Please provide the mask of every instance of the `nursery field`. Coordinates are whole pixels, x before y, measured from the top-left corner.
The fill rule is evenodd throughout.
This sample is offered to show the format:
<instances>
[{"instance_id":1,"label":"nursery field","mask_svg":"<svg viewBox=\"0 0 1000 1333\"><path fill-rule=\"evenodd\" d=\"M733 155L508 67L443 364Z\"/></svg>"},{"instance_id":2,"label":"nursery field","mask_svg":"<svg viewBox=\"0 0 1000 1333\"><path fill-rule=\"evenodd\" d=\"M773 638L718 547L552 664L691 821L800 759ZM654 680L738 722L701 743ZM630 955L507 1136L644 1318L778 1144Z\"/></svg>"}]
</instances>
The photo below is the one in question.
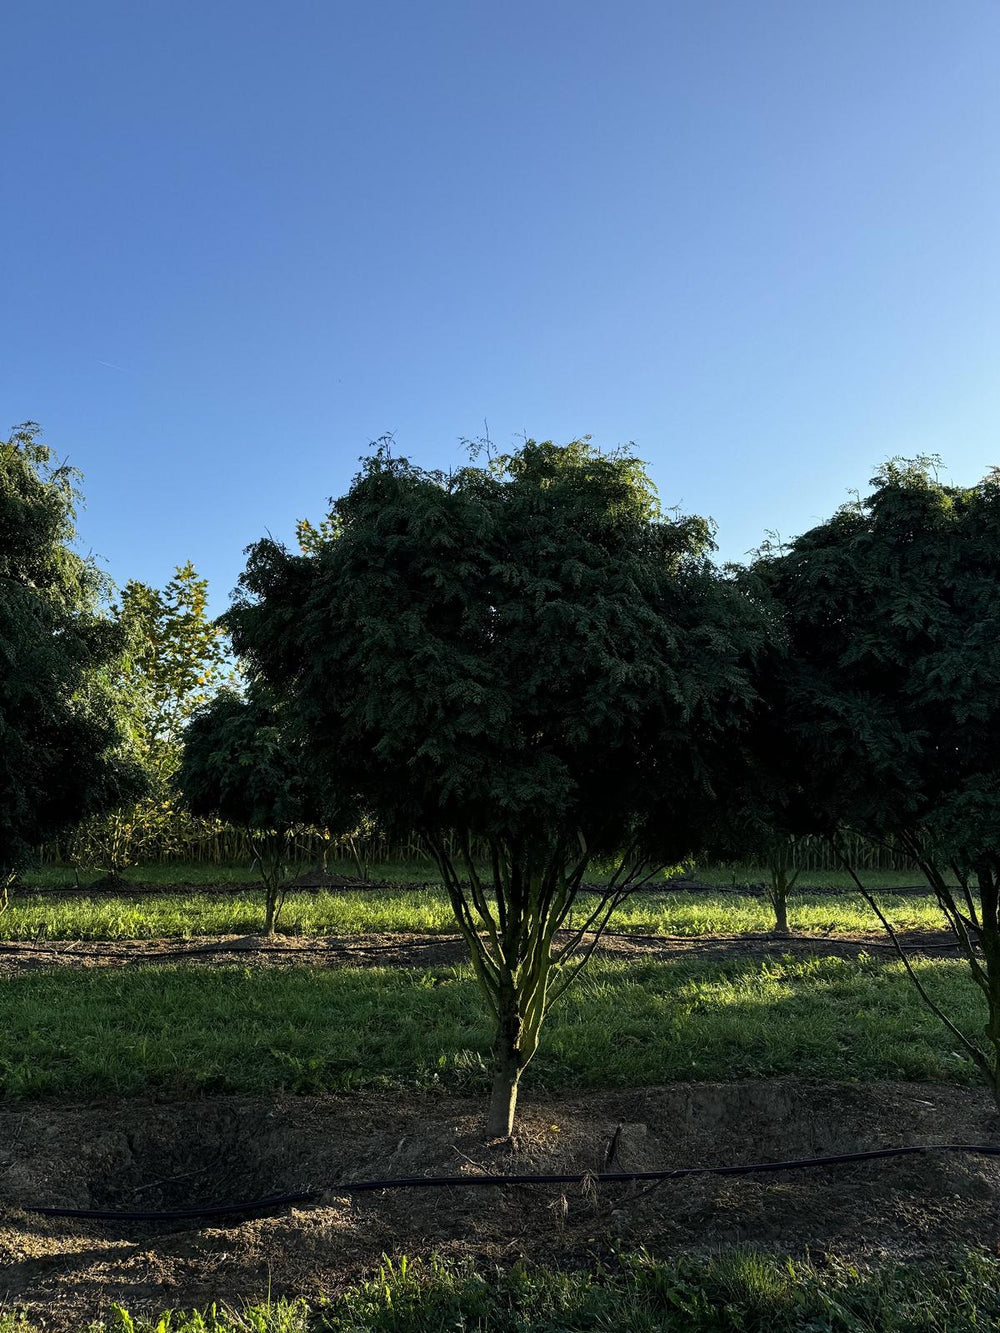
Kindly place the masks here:
<instances>
[{"instance_id":1,"label":"nursery field","mask_svg":"<svg viewBox=\"0 0 1000 1333\"><path fill-rule=\"evenodd\" d=\"M492 1032L443 891L420 866L393 866L369 887L336 877L289 892L276 940L263 938L260 889L243 871L140 867L131 886L97 888L49 868L19 886L0 922L0 1145L0 1261L12 1310L2 1333L31 1328L296 1333L314 1330L465 1330L980 1329L1000 1317L994 1219L1000 1200L1000 1164L989 1158L925 1156L747 1178L698 1178L661 1184L349 1193L348 1181L376 1177L636 1170L794 1158L904 1144L993 1141L997 1116L970 1060L915 993L865 903L836 876L818 874L789 900L793 939L772 936L769 903L752 875L700 872L695 885L646 889L623 906L606 947L552 1013L524 1082L520 1126L512 1145L484 1148L480 1131ZM981 1026L980 1000L964 963L949 955L936 904L906 874L869 877L883 908L915 952L914 968L930 993L966 1028ZM317 1202L273 1209L273 1216L150 1224L36 1217L23 1206L165 1210L242 1201L318 1189ZM216 1301L215 1315L177 1314Z\"/></svg>"}]
</instances>

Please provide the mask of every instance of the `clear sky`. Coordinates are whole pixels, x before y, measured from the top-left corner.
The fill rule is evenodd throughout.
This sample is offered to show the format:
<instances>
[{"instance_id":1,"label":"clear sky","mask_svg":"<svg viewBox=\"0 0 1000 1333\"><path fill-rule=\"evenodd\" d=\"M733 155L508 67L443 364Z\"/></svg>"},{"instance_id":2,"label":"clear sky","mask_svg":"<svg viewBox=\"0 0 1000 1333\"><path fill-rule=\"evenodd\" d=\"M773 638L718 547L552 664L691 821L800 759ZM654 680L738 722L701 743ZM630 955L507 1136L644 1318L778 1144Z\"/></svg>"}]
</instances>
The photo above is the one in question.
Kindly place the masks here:
<instances>
[{"instance_id":1,"label":"clear sky","mask_svg":"<svg viewBox=\"0 0 1000 1333\"><path fill-rule=\"evenodd\" d=\"M1000 4L995 0L569 0L142 0L6 0L0 11L0 130L5 198L0 215L0 430L31 417L86 476L82 535L120 583L133 576L161 585L187 557L212 580L214 609L224 610L247 544L267 531L291 540L297 516L320 517L326 497L345 489L369 440L393 431L400 451L435 467L463 461L459 438L488 432L503 447L523 433L562 441L589 431L602 446L634 441L667 502L717 519L722 555L739 559L770 527L789 537L827 514L889 454L941 452L955 481L973 481L1000 457Z\"/></svg>"}]
</instances>

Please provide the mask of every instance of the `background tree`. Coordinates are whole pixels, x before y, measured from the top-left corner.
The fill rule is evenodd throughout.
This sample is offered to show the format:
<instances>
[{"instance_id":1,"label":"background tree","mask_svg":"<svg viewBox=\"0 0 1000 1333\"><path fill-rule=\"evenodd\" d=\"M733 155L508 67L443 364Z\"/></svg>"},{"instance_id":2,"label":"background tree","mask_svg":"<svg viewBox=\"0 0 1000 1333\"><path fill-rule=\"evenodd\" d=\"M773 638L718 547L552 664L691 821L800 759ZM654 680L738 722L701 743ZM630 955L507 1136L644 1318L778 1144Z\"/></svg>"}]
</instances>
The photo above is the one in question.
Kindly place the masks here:
<instances>
[{"instance_id":1,"label":"background tree","mask_svg":"<svg viewBox=\"0 0 1000 1333\"><path fill-rule=\"evenodd\" d=\"M191 561L176 567L175 574L162 592L139 581L128 581L121 594L121 620L128 639L127 679L124 683L130 698L139 743L154 784L162 785L180 761L182 734L188 719L224 684L233 679L223 630L208 615L208 580L198 576Z\"/></svg>"},{"instance_id":2,"label":"background tree","mask_svg":"<svg viewBox=\"0 0 1000 1333\"><path fill-rule=\"evenodd\" d=\"M987 1078L1000 1101L1000 593L1000 482L995 472L973 488L946 486L937 479L934 458L888 462L872 479L873 490L781 550L766 553L756 567L781 608L791 647L781 677L783 723L806 757L802 771L816 830L835 838L844 827L897 847L913 857L930 884L963 951L987 1009L984 1039L960 1031L929 993L905 956L909 975Z\"/></svg>"},{"instance_id":3,"label":"background tree","mask_svg":"<svg viewBox=\"0 0 1000 1333\"><path fill-rule=\"evenodd\" d=\"M77 863L106 866L110 882L119 882L125 869L143 856L155 855L170 848L183 821L170 780L180 761L182 732L187 721L233 675L223 631L208 616L208 580L199 577L190 561L178 566L163 592L133 579L122 590L119 617L126 649L118 662L114 685L129 719L133 746L149 778L149 791L145 799L88 822L75 840L73 855Z\"/></svg>"},{"instance_id":4,"label":"background tree","mask_svg":"<svg viewBox=\"0 0 1000 1333\"><path fill-rule=\"evenodd\" d=\"M760 697L748 724L715 763L723 799L709 792L701 822L706 831L700 854L711 860L749 864L763 868L766 874L765 889L774 913L774 932L779 935L789 935L788 897L801 872L796 855L798 837L811 831L813 819L802 781L803 766L809 758L786 730L775 683L780 675L786 646L777 609L754 574L743 570L738 577L746 595L752 598L770 622L767 651L758 663L757 680Z\"/></svg>"},{"instance_id":5,"label":"background tree","mask_svg":"<svg viewBox=\"0 0 1000 1333\"><path fill-rule=\"evenodd\" d=\"M602 455L585 440L564 447L529 441L518 453L448 475L420 470L381 447L332 511L328 541L310 541L298 556L267 539L253 548L236 603L225 619L247 673L281 695L313 771L359 795L385 828L417 829L440 870L496 1028L488 1135L510 1135L520 1075L536 1050L544 1015L580 972L616 906L641 883L698 846L692 793L709 783L712 755L753 705L749 669L764 635L758 612L709 562L710 527L702 518L663 518L641 463L627 454ZM614 857L618 867L573 931L560 936L594 858ZM489 851L485 865L472 855L476 840Z\"/></svg>"},{"instance_id":6,"label":"background tree","mask_svg":"<svg viewBox=\"0 0 1000 1333\"><path fill-rule=\"evenodd\" d=\"M277 711L257 697L244 698L226 688L196 711L185 730L183 752L172 782L195 815L215 815L248 831L254 856L260 867L266 898L265 931L274 934L285 895L290 834L296 826L310 821L316 812L309 806L302 762L284 732Z\"/></svg>"},{"instance_id":7,"label":"background tree","mask_svg":"<svg viewBox=\"0 0 1000 1333\"><path fill-rule=\"evenodd\" d=\"M123 647L121 634L111 618L101 610L105 584L95 564L74 551L77 473L56 462L34 423L24 423L0 447L0 902L5 903L11 880L44 840L54 837L87 816L134 798L144 788L140 768L129 748L125 716L110 681Z\"/></svg>"}]
</instances>

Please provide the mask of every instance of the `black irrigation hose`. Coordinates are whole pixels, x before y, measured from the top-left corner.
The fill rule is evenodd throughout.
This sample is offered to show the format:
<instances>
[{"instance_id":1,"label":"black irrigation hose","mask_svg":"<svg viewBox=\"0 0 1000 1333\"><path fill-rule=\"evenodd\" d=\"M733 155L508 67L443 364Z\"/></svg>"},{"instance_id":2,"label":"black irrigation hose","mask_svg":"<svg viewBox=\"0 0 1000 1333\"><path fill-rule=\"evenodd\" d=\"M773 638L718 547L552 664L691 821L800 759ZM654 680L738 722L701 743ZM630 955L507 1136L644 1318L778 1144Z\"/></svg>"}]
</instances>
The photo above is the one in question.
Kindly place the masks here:
<instances>
[{"instance_id":1,"label":"black irrigation hose","mask_svg":"<svg viewBox=\"0 0 1000 1333\"><path fill-rule=\"evenodd\" d=\"M337 1183L326 1192L339 1195L357 1194L389 1189L459 1187L502 1187L516 1185L658 1182L701 1175L734 1176L847 1164L931 1152L947 1152L1000 1156L1000 1145L932 1144L898 1147L819 1157L726 1166L679 1168L659 1171L552 1174L408 1177ZM244 1215L263 1213L294 1204L319 1202L324 1192L308 1191L274 1196L239 1204L227 1204L168 1211L110 1211L37 1206L23 1207L22 1212L50 1217L113 1221L148 1222L210 1218L238 1214Z\"/></svg>"}]
</instances>

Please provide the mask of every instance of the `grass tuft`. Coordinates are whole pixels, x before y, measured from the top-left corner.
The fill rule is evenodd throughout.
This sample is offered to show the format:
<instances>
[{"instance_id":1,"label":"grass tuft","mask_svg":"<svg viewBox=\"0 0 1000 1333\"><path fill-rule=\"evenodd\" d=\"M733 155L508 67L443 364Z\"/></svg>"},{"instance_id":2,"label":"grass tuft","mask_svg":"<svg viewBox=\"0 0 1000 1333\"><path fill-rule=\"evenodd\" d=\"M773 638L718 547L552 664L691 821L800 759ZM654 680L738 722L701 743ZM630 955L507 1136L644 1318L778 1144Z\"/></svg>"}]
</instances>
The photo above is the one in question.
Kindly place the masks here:
<instances>
[{"instance_id":1,"label":"grass tuft","mask_svg":"<svg viewBox=\"0 0 1000 1333\"><path fill-rule=\"evenodd\" d=\"M472 1265L387 1259L379 1277L327 1302L278 1301L237 1310L221 1306L190 1314L173 1311L152 1317L134 1316L119 1307L87 1328L89 1333L565 1333L823 1333L982 1333L1000 1323L1000 1262L984 1252L960 1252L921 1264L879 1263L857 1266L832 1258L819 1267L808 1261L742 1249L707 1258L685 1257L665 1262L640 1253L593 1272L537 1270L522 1262L507 1270L477 1271ZM39 1333L34 1325L13 1315L0 1316L0 1333Z\"/></svg>"}]
</instances>

